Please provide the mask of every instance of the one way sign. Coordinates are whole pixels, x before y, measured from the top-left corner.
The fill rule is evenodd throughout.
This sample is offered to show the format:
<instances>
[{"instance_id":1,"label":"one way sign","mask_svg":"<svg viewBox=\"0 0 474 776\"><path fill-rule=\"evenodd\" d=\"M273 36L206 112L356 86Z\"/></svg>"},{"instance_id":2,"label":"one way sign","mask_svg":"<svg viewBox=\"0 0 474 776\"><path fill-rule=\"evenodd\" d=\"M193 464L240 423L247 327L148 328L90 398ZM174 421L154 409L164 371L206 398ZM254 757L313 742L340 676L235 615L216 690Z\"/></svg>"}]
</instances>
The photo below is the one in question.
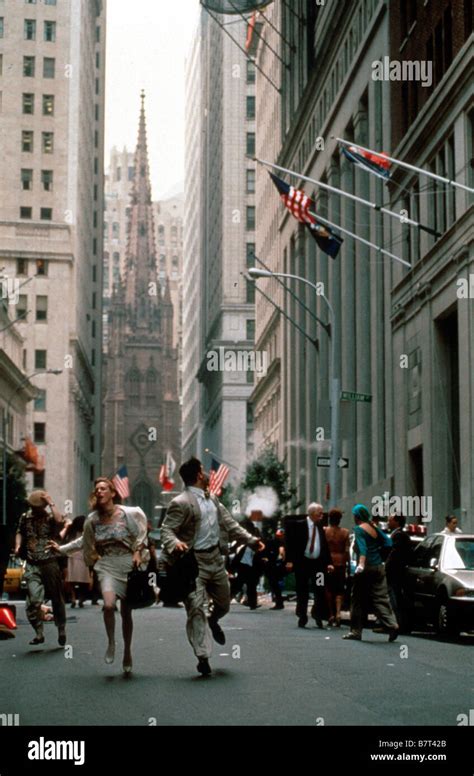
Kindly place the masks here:
<instances>
[{"instance_id":1,"label":"one way sign","mask_svg":"<svg viewBox=\"0 0 474 776\"><path fill-rule=\"evenodd\" d=\"M331 463L331 459L327 457L317 457L317 466L320 468L330 468ZM340 457L338 461L337 465L339 469L345 469L349 468L349 459Z\"/></svg>"}]
</instances>

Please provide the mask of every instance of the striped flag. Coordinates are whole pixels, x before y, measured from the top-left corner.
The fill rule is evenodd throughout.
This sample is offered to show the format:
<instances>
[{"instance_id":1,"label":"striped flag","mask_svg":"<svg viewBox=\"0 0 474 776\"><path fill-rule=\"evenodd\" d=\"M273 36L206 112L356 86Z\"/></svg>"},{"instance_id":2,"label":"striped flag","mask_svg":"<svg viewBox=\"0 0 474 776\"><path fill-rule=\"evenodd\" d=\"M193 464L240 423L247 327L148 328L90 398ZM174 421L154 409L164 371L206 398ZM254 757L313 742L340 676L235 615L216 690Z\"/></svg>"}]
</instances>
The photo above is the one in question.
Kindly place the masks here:
<instances>
[{"instance_id":1,"label":"striped flag","mask_svg":"<svg viewBox=\"0 0 474 776\"><path fill-rule=\"evenodd\" d=\"M386 157L385 153L377 154L363 150L354 145L347 148L342 148L345 157L355 165L372 173L382 178L386 181L390 180L390 173L391 163Z\"/></svg>"},{"instance_id":2,"label":"striped flag","mask_svg":"<svg viewBox=\"0 0 474 776\"><path fill-rule=\"evenodd\" d=\"M336 259L344 240L331 229L318 222L316 216L310 211L315 209L315 202L302 191L294 188L270 172L270 176L279 192L282 201L285 206L299 222L307 226L321 250L334 259Z\"/></svg>"},{"instance_id":3,"label":"striped flag","mask_svg":"<svg viewBox=\"0 0 474 776\"><path fill-rule=\"evenodd\" d=\"M216 459L212 459L209 483L209 492L214 495L219 496L221 495L223 485L229 474L230 468L224 464L220 464Z\"/></svg>"},{"instance_id":4,"label":"striped flag","mask_svg":"<svg viewBox=\"0 0 474 776\"><path fill-rule=\"evenodd\" d=\"M176 463L173 458L169 451L166 456L166 462L161 467L159 475L159 481L162 487L165 492L169 492L173 490L175 483L173 477L176 467Z\"/></svg>"},{"instance_id":5,"label":"striped flag","mask_svg":"<svg viewBox=\"0 0 474 776\"><path fill-rule=\"evenodd\" d=\"M114 476L112 480L113 485L121 499L124 500L128 499L130 495L128 471L126 466L122 466Z\"/></svg>"}]
</instances>

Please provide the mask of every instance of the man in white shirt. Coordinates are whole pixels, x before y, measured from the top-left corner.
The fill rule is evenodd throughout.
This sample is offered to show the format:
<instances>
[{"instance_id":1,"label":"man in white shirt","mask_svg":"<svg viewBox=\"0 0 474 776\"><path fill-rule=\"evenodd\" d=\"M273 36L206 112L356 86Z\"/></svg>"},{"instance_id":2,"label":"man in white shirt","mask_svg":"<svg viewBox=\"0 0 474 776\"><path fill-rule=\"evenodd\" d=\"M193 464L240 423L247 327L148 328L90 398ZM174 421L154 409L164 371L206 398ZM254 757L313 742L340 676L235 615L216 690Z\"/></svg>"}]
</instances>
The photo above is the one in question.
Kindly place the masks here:
<instances>
[{"instance_id":1,"label":"man in white shirt","mask_svg":"<svg viewBox=\"0 0 474 776\"><path fill-rule=\"evenodd\" d=\"M185 485L185 490L171 502L161 529L161 538L164 546L163 559L171 564L182 554L193 550L197 561L199 572L195 590L184 600L187 612L187 636L198 660L197 671L207 677L211 672L209 661L212 651L212 637L220 644L225 644L225 636L218 622L230 609L230 587L223 557L228 551L229 540L238 540L240 544L250 545L254 550L264 550L264 544L241 527L216 497L208 494L209 479L198 459L192 458L181 466L180 475ZM211 601L211 614L207 618L205 609L208 597Z\"/></svg>"},{"instance_id":2,"label":"man in white shirt","mask_svg":"<svg viewBox=\"0 0 474 776\"><path fill-rule=\"evenodd\" d=\"M285 529L286 545L287 571L295 571L297 601L296 614L298 618L298 627L304 628L308 621L307 611L309 599L310 589L312 590L314 599L311 615L316 622L318 629L323 627L322 617L325 595L325 586L324 582L326 573L331 573L334 569L331 563L331 558L329 549L322 524L324 513L322 505L315 503L308 505L308 513L306 518L302 520L287 520Z\"/></svg>"}]
</instances>

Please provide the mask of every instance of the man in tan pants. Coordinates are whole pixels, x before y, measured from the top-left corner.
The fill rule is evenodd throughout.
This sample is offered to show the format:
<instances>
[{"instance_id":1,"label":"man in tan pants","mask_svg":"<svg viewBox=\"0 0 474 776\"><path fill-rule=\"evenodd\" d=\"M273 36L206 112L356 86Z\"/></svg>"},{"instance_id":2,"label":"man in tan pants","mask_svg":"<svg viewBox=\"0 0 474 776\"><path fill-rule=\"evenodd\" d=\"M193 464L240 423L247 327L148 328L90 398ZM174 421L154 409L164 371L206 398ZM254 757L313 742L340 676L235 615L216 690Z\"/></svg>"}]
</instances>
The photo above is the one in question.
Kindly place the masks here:
<instances>
[{"instance_id":1,"label":"man in tan pants","mask_svg":"<svg viewBox=\"0 0 474 776\"><path fill-rule=\"evenodd\" d=\"M171 564L183 553L193 550L199 570L195 590L188 595L185 601L187 616L187 636L198 660L197 671L207 677L211 672L209 661L212 651L212 637L220 644L225 644L225 636L218 622L230 609L230 587L223 557L227 553L229 540L236 540L259 551L264 550L264 544L246 531L235 521L215 496L209 496L207 489L209 480L199 459L192 458L181 466L180 474L186 489L171 502L161 529L161 536L164 547L163 560ZM211 613L208 618L204 607L209 596L211 603Z\"/></svg>"}]
</instances>

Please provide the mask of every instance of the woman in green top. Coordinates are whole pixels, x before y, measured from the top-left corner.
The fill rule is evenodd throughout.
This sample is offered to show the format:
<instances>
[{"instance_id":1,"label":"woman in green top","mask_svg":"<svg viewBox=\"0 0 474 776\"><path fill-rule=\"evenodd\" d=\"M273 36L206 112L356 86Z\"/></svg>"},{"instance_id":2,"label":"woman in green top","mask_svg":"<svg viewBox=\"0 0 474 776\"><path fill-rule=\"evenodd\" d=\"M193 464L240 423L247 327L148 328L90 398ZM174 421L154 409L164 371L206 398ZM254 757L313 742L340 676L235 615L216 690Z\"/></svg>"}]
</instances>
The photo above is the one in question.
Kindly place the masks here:
<instances>
[{"instance_id":1,"label":"woman in green top","mask_svg":"<svg viewBox=\"0 0 474 776\"><path fill-rule=\"evenodd\" d=\"M351 597L351 632L342 638L349 640L361 640L362 632L367 616L370 604L389 636L389 641L395 641L399 631L397 621L390 603L383 561L381 554L382 549L391 546L391 539L370 522L370 514L364 505L359 504L352 509L355 525L355 550L357 558L357 567L354 576Z\"/></svg>"}]
</instances>

